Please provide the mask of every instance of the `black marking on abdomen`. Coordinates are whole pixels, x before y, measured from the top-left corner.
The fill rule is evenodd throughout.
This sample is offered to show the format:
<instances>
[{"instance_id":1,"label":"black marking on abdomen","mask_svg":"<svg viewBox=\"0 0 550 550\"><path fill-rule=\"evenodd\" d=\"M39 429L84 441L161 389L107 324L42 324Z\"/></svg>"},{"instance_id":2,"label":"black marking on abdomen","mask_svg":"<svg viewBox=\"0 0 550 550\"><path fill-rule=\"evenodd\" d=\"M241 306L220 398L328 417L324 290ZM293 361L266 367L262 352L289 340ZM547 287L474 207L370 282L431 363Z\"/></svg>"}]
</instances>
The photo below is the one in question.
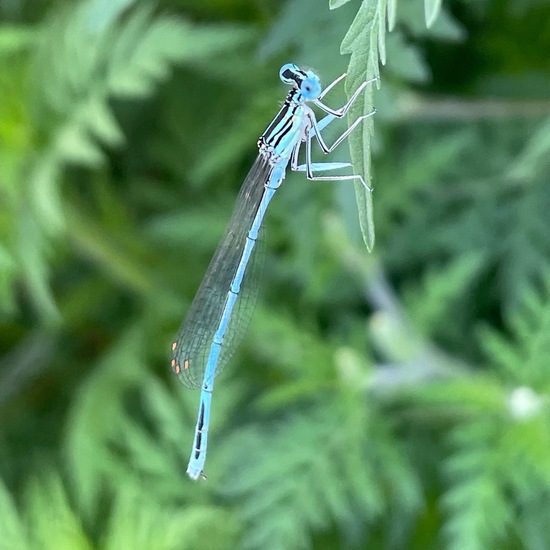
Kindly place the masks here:
<instances>
[{"instance_id":1,"label":"black marking on abdomen","mask_svg":"<svg viewBox=\"0 0 550 550\"><path fill-rule=\"evenodd\" d=\"M201 403L201 408L199 417L198 421L197 432L197 436L195 444L195 459L198 459L200 455L201 444L202 438L202 429L204 425L204 403Z\"/></svg>"}]
</instances>

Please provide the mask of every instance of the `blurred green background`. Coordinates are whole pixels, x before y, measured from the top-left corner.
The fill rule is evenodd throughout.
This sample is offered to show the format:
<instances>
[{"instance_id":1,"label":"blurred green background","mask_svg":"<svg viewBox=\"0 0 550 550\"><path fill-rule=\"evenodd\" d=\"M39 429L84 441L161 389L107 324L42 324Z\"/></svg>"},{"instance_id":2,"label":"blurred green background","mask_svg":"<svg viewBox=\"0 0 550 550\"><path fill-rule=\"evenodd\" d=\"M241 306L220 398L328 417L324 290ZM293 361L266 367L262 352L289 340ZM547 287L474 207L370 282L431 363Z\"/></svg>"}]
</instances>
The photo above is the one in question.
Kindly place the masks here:
<instances>
[{"instance_id":1,"label":"blurred green background","mask_svg":"<svg viewBox=\"0 0 550 550\"><path fill-rule=\"evenodd\" d=\"M0 550L434 549L550 549L550 103L550 2L543 0L416 0L331 1L317 0L158 0L0 0ZM231 364L216 383L206 481L192 482L185 475L199 395L183 387L169 371L170 345L222 234L241 183L256 154L256 142L288 91L278 78L279 67L288 61L316 68L325 84L353 65L357 79L372 75L379 55L385 58L379 90L374 90L375 116L371 166L360 166L373 182L377 244L370 255L361 240L353 186L309 182L300 174L290 174L269 208L262 293L249 329ZM326 99L331 106L343 104L345 91L338 89ZM343 144L331 158L344 161L349 153Z\"/></svg>"}]
</instances>

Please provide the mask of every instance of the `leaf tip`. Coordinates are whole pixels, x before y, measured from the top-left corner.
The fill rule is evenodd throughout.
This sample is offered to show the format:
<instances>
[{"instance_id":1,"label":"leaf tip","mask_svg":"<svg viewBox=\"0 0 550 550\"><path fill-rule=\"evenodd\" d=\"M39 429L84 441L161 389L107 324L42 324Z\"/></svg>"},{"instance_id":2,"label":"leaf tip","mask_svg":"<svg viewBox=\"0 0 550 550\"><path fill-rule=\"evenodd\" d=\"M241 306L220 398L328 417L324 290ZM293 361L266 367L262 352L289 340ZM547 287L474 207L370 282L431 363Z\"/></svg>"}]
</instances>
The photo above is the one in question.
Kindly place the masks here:
<instances>
[{"instance_id":1,"label":"leaf tip","mask_svg":"<svg viewBox=\"0 0 550 550\"><path fill-rule=\"evenodd\" d=\"M429 28L433 25L437 18L439 14L441 7L441 0L425 0L425 19L427 28Z\"/></svg>"}]
</instances>

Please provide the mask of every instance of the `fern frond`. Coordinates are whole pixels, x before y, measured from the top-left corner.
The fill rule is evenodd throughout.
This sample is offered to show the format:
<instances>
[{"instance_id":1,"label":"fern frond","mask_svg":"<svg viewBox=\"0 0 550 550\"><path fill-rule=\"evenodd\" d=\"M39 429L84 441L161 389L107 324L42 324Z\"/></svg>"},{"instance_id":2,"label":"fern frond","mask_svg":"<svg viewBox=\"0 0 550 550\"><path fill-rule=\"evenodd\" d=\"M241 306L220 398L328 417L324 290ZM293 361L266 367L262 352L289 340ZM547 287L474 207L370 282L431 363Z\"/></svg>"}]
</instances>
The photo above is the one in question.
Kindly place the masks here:
<instances>
[{"instance_id":1,"label":"fern frond","mask_svg":"<svg viewBox=\"0 0 550 550\"><path fill-rule=\"evenodd\" d=\"M31 538L34 548L41 548L45 550L92 550L94 546L86 534L76 511L72 509L64 486L59 476L53 473L49 473L42 478L36 478L29 483L25 510Z\"/></svg>"},{"instance_id":2,"label":"fern frond","mask_svg":"<svg viewBox=\"0 0 550 550\"><path fill-rule=\"evenodd\" d=\"M547 238L547 216L550 206L550 192L546 181L533 181L520 195L512 198L506 205L506 209L502 213L507 217L499 219L502 236L499 279L503 302L506 311L512 312L521 302L522 296L528 288L538 288L544 281L546 274L550 272L550 244Z\"/></svg>"},{"instance_id":3,"label":"fern frond","mask_svg":"<svg viewBox=\"0 0 550 550\"><path fill-rule=\"evenodd\" d=\"M479 549L496 546L513 532L525 540L541 540L545 538L543 524L533 525L527 518L519 525L513 520L516 507L531 509L534 503L540 501L540 495L550 493L550 419L548 407L550 340L549 286L541 293L528 292L508 322L514 336L511 340L486 329L480 333L480 340L490 358L505 381L501 386L501 398L495 395L494 405L457 428L453 436L453 443L456 448L453 458L449 461L447 471L451 479L451 487L445 499L450 518L446 529L451 542L450 547ZM525 524L529 524L529 530L525 531ZM465 394L457 391L456 396Z\"/></svg>"},{"instance_id":4,"label":"fern frond","mask_svg":"<svg viewBox=\"0 0 550 550\"><path fill-rule=\"evenodd\" d=\"M550 373L548 366L550 359L550 284L547 282L543 291L537 292L532 289L524 293L521 303L509 316L508 323L513 335L513 340L507 339L497 333L487 328L481 334L481 342L485 349L487 355L505 377L514 384L531 387L539 391L548 391L550 387Z\"/></svg>"},{"instance_id":5,"label":"fern frond","mask_svg":"<svg viewBox=\"0 0 550 550\"><path fill-rule=\"evenodd\" d=\"M420 287L408 288L405 292L405 302L410 316L422 333L429 335L439 335L452 333L463 328L460 323L461 318L467 317L462 308L467 305L465 298L468 290L475 280L483 266L481 255L473 254L469 256L461 256L453 262L441 269L429 271L424 278Z\"/></svg>"},{"instance_id":6,"label":"fern frond","mask_svg":"<svg viewBox=\"0 0 550 550\"><path fill-rule=\"evenodd\" d=\"M189 440L194 426L195 402L190 392L179 392L180 388L176 387L178 399L152 376L145 374L140 383L140 408L143 412L145 422L137 421L131 410L121 410L120 424L117 434L117 443L118 451L123 453L133 466L133 471L128 473L128 478L141 487L150 495L158 495L175 502L180 502L187 498L191 499L195 488L189 485L184 475L186 455L188 448L186 444L186 433Z\"/></svg>"},{"instance_id":7,"label":"fern frond","mask_svg":"<svg viewBox=\"0 0 550 550\"><path fill-rule=\"evenodd\" d=\"M123 548L135 550L193 550L206 547L210 550L223 550L236 547L237 541L238 529L234 516L228 511L216 506L197 503L185 506L160 502L137 484L120 486L115 498L107 526L104 530L102 545L103 550L117 550Z\"/></svg>"},{"instance_id":8,"label":"fern frond","mask_svg":"<svg viewBox=\"0 0 550 550\"><path fill-rule=\"evenodd\" d=\"M112 442L117 440L124 415L123 395L133 386L145 367L143 363L144 351L142 347L143 335L138 324L129 328L102 359L99 365L92 374L80 387L73 400L67 423L64 450L69 475L78 498L82 514L87 518L96 513L103 479L107 477L125 479L130 475L111 451Z\"/></svg>"},{"instance_id":9,"label":"fern frond","mask_svg":"<svg viewBox=\"0 0 550 550\"><path fill-rule=\"evenodd\" d=\"M94 545L83 529L78 509L71 506L66 489L58 475L50 472L41 477L30 479L19 512L15 507L11 496L0 482L0 524L2 528L1 550L27 550L39 548L46 550L91 550L96 547L105 550L117 550L124 548L135 550L194 550L199 547L211 550L224 550L229 547L236 547L239 531L236 519L232 513L218 506L203 504L183 505L158 499L140 484L121 480L112 490L112 498L103 502L103 512L108 512L97 525L96 531L101 545Z\"/></svg>"},{"instance_id":10,"label":"fern frond","mask_svg":"<svg viewBox=\"0 0 550 550\"><path fill-rule=\"evenodd\" d=\"M241 500L240 515L247 526L243 538L243 548L299 549L309 547L311 532L321 532L334 523L339 527L343 535L350 530L367 529L391 506L398 506L405 513L411 513L419 505L421 498L416 477L381 419L367 410L362 399L357 398L351 406L326 401L305 413L288 415L287 420L272 427L255 427L243 430L230 441L231 447L240 451L232 456L227 492Z\"/></svg>"},{"instance_id":11,"label":"fern frond","mask_svg":"<svg viewBox=\"0 0 550 550\"><path fill-rule=\"evenodd\" d=\"M444 139L431 139L429 147L422 147L420 153L418 146L419 140L416 136L410 140L411 145L404 148L398 161L392 157L386 160L382 159L377 165L377 173L380 180L389 184L378 187L376 199L377 208L381 215L378 224L378 233L383 235L396 227L395 218L399 220L415 217L424 212L426 195L433 191L434 181L445 180L451 176L453 168L457 164L475 136L475 132L469 128L444 134ZM393 243L397 250L385 250L381 253L400 256L405 252L405 248L422 245L422 238L419 242ZM430 180L426 178L426 172L431 174ZM392 182L399 182L399 185L393 185Z\"/></svg>"},{"instance_id":12,"label":"fern frond","mask_svg":"<svg viewBox=\"0 0 550 550\"><path fill-rule=\"evenodd\" d=\"M505 494L505 488L500 477L492 447L498 439L498 432L494 421L481 420L458 428L452 434L452 442L458 447L456 453L447 462L445 470L450 482L450 488L444 497L443 502L449 517L444 528L449 550L483 550L496 547L505 540L513 519L513 510Z\"/></svg>"},{"instance_id":13,"label":"fern frond","mask_svg":"<svg viewBox=\"0 0 550 550\"><path fill-rule=\"evenodd\" d=\"M97 169L105 160L104 148L119 148L126 140L115 113L113 99L140 99L151 97L159 84L169 76L171 67L177 63L195 63L236 47L251 34L242 27L226 25L193 25L183 20L155 14L150 7L127 0L112 2L108 8L103 0L87 0L56 12L42 28L40 38L32 43L33 48L29 53L32 85L27 91L33 110L28 132L34 141L29 146L29 158L20 159L21 173L17 176L26 183L18 189L18 206L26 211L21 218L28 227L21 227L18 263L35 306L45 320L51 323L59 321L59 315L48 282L51 259L50 241L65 229L64 205L61 190L64 169L67 164L77 164Z\"/></svg>"},{"instance_id":14,"label":"fern frond","mask_svg":"<svg viewBox=\"0 0 550 550\"><path fill-rule=\"evenodd\" d=\"M236 27L194 26L182 20L166 16L154 16L148 7L139 6L127 13L122 10L112 10L110 19L103 18L99 25L93 11L95 0L90 0L57 16L44 31L44 37L37 56L36 79L47 84L40 87L37 99L44 110L57 119L57 128L53 136L53 147L62 160L95 166L103 157L99 144L115 148L123 142L123 135L109 103L110 98L141 98L150 96L161 81L167 78L171 65L183 62L195 62L238 45L250 34Z\"/></svg>"},{"instance_id":15,"label":"fern frond","mask_svg":"<svg viewBox=\"0 0 550 550\"><path fill-rule=\"evenodd\" d=\"M527 413L524 404L521 415L517 402L521 393L525 393L525 388L519 388L511 393L499 414L481 416L463 424L454 430L451 437L454 451L445 468L450 487L443 500L449 516L445 528L450 550L466 548L473 550L499 546L514 535L524 539L545 539L547 530L545 523L531 524L528 531L524 531L526 521L519 525L516 519L518 509L528 510L540 500L541 494L550 494L550 423L547 407L542 407L542 401Z\"/></svg>"}]
</instances>

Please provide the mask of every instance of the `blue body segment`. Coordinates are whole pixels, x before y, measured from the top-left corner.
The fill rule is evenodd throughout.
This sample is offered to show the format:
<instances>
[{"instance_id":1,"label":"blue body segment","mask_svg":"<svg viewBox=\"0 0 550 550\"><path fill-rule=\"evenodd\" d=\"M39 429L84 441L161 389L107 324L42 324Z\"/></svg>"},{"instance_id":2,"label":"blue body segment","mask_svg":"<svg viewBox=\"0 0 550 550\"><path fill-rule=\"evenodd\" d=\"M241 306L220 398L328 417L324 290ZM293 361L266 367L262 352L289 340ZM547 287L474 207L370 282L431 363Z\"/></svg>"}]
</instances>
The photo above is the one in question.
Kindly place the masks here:
<instances>
[{"instance_id":1,"label":"blue body segment","mask_svg":"<svg viewBox=\"0 0 550 550\"><path fill-rule=\"evenodd\" d=\"M192 479L205 478L204 473L214 378L228 362L250 319L258 290L257 278L260 272L260 263L251 260L258 245L263 220L271 199L283 182L289 163L292 170L305 171L309 180L359 180L370 191L360 175L317 176L314 172L334 170L350 167L350 163L311 163L311 139L315 137L324 153L328 153L344 140L360 121L374 113L369 113L357 119L330 148L325 143L319 132L335 119L343 117L353 102L369 82L364 82L341 109L333 110L320 101L325 93L345 76L340 77L323 91L316 73L302 70L292 63L282 66L280 73L281 80L292 87L281 109L258 141L259 154L241 189L228 227L216 251L197 294L172 346L172 369L187 387L201 387L199 411L187 473ZM305 102L311 102L329 114L318 123L312 109ZM298 154L305 141L305 164L298 165Z\"/></svg>"}]
</instances>

